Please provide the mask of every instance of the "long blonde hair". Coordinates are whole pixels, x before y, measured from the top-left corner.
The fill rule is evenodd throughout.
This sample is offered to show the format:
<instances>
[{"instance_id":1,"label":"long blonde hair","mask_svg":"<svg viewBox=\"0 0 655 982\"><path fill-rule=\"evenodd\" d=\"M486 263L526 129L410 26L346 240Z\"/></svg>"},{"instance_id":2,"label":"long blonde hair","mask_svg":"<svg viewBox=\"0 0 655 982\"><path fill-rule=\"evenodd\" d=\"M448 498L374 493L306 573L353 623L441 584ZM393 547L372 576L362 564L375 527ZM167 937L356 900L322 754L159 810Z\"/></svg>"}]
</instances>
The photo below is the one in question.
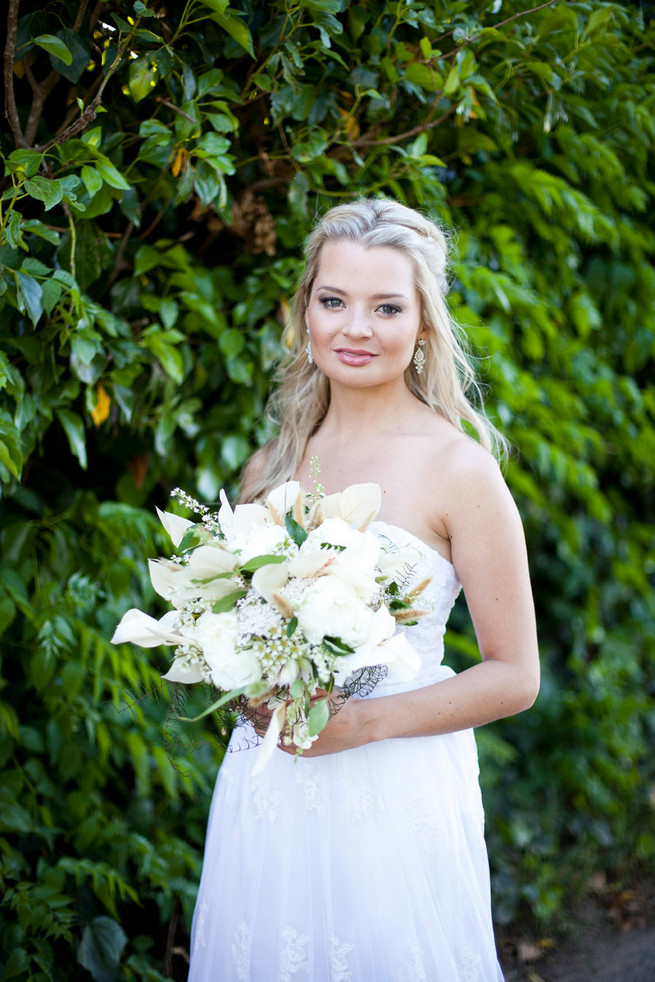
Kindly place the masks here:
<instances>
[{"instance_id":1,"label":"long blonde hair","mask_svg":"<svg viewBox=\"0 0 655 982\"><path fill-rule=\"evenodd\" d=\"M307 357L305 347L308 339L305 314L314 280L317 275L322 247L328 241L346 240L370 248L395 248L409 257L415 268L415 284L420 300L422 324L427 331L424 370L418 374L412 361L405 372L405 382L414 395L461 430L467 422L481 444L499 457L505 455L505 441L485 415L479 386L467 357L463 332L451 317L445 299L448 286L446 276L448 245L443 231L432 221L416 211L390 199L362 199L334 207L321 218L305 245L305 268L295 295L285 336L289 352L276 373L276 387L269 401L269 411L279 427L279 436L266 447L264 464L247 484L247 496L251 501L292 477L298 469L309 439L325 417L330 399L329 380ZM472 393L477 407L467 394Z\"/></svg>"}]
</instances>

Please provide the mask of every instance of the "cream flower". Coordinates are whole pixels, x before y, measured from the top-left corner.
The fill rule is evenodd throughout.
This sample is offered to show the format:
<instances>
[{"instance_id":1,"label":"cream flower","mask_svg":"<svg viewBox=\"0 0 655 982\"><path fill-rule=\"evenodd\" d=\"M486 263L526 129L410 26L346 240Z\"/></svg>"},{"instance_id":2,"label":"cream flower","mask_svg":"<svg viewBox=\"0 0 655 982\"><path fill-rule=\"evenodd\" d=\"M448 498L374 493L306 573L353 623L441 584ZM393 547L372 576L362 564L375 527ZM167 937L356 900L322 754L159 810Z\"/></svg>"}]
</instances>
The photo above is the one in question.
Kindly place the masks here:
<instances>
[{"instance_id":1,"label":"cream flower","mask_svg":"<svg viewBox=\"0 0 655 982\"><path fill-rule=\"evenodd\" d=\"M387 640L383 641L378 648L381 663L388 665L391 672L401 681L408 681L416 676L421 666L421 656L410 643L404 633L397 633Z\"/></svg>"},{"instance_id":2,"label":"cream flower","mask_svg":"<svg viewBox=\"0 0 655 982\"><path fill-rule=\"evenodd\" d=\"M226 566L234 567L234 563L229 563L229 555L211 546L199 547L209 551L197 557L198 549L193 553L189 564L184 566L165 559L148 561L150 577L153 587L158 594L171 603L178 609L182 609L188 601L201 595L204 601L213 602L237 590L240 583L230 578L223 578L223 574L230 571Z\"/></svg>"},{"instance_id":3,"label":"cream flower","mask_svg":"<svg viewBox=\"0 0 655 982\"><path fill-rule=\"evenodd\" d=\"M309 521L310 527L316 526L325 519L334 518L340 518L348 524L354 524L361 525L374 519L378 513L381 505L381 490L378 484L356 484L348 487L342 492L324 497L318 500L310 512Z\"/></svg>"},{"instance_id":4,"label":"cream flower","mask_svg":"<svg viewBox=\"0 0 655 982\"><path fill-rule=\"evenodd\" d=\"M195 524L191 521L169 512L162 511L158 508L155 509L161 522L172 541L173 545L177 548L182 540L188 528Z\"/></svg>"},{"instance_id":5,"label":"cream flower","mask_svg":"<svg viewBox=\"0 0 655 982\"><path fill-rule=\"evenodd\" d=\"M265 506L257 504L245 504L237 505L233 511L225 493L222 489L220 495L221 506L218 513L219 524L228 544L232 549L234 539L240 536L246 536L253 528L270 523L271 519L270 513Z\"/></svg>"},{"instance_id":6,"label":"cream flower","mask_svg":"<svg viewBox=\"0 0 655 982\"><path fill-rule=\"evenodd\" d=\"M137 609L133 608L127 611L117 626L111 640L115 644L130 642L143 647L155 647L163 644L168 645L179 645L184 638L179 630L179 619L177 611L168 611L159 621Z\"/></svg>"},{"instance_id":7,"label":"cream flower","mask_svg":"<svg viewBox=\"0 0 655 982\"><path fill-rule=\"evenodd\" d=\"M205 681L205 676L200 668L196 663L192 663L183 656L174 660L169 671L161 677L168 681L185 684L190 684Z\"/></svg>"},{"instance_id":8,"label":"cream flower","mask_svg":"<svg viewBox=\"0 0 655 982\"><path fill-rule=\"evenodd\" d=\"M283 519L287 512L294 507L300 490L300 484L296 481L290 481L276 488L270 492L267 498L267 504L271 510Z\"/></svg>"}]
</instances>

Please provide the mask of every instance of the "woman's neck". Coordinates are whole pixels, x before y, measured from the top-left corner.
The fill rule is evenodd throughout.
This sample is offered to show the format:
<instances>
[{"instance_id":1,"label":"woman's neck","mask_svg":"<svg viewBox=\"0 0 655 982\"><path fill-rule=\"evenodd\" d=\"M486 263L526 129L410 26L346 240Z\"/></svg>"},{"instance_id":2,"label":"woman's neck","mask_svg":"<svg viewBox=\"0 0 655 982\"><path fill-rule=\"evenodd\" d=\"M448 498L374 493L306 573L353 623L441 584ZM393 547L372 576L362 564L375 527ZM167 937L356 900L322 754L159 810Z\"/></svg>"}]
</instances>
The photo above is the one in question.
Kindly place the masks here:
<instances>
[{"instance_id":1,"label":"woman's neck","mask_svg":"<svg viewBox=\"0 0 655 982\"><path fill-rule=\"evenodd\" d=\"M403 381L402 385L392 389L388 387L357 389L333 386L331 390L329 407L320 427L323 434L328 436L344 435L355 432L359 434L395 431L402 429L415 414L427 408L409 391Z\"/></svg>"}]
</instances>

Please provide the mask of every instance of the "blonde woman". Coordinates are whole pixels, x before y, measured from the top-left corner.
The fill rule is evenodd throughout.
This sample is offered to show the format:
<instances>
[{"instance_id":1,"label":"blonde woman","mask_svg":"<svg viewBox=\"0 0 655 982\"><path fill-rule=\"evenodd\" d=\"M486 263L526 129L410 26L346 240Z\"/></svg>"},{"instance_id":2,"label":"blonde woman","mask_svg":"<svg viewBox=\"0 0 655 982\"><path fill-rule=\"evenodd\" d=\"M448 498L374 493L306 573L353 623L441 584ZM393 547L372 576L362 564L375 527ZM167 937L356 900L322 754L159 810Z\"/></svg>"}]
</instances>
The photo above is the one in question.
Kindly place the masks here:
<instances>
[{"instance_id":1,"label":"blonde woman","mask_svg":"<svg viewBox=\"0 0 655 982\"><path fill-rule=\"evenodd\" d=\"M391 542L417 547L418 573L433 577L425 594L430 610L406 635L422 656L420 674L409 683L384 679L367 698L349 698L309 750L294 760L294 746L279 747L264 772L253 778L250 750L225 756L210 815L204 866L192 933L190 981L325 982L499 982L502 978L495 949L473 727L526 710L535 700L539 683L538 649L522 525L495 458L504 443L483 414L471 370L446 305L446 242L440 228L418 213L391 200L362 200L329 210L308 240L305 270L295 298L291 328L294 344L273 403L279 422L279 437L253 457L245 472L244 500L253 500L292 477L312 490L311 461L318 458L321 483L328 495L354 483L376 482L382 489L382 508L372 528ZM444 631L450 609L463 588L482 660L458 675L442 664Z\"/></svg>"}]
</instances>

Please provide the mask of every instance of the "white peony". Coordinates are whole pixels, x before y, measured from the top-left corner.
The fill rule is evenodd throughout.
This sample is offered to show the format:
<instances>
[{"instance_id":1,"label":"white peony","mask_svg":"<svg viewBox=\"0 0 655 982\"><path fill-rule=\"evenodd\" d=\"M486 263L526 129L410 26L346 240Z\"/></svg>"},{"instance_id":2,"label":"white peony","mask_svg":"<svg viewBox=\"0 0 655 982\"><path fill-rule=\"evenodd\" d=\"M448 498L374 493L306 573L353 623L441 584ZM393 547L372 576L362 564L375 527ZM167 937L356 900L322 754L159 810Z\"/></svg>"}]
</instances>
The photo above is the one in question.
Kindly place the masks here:
<instances>
[{"instance_id":1,"label":"white peony","mask_svg":"<svg viewBox=\"0 0 655 982\"><path fill-rule=\"evenodd\" d=\"M299 628L310 643L319 644L326 635L338 638L351 647L357 648L367 643L370 633L373 613L358 597L352 586L333 577L323 577L308 586L295 610Z\"/></svg>"},{"instance_id":2,"label":"white peony","mask_svg":"<svg viewBox=\"0 0 655 982\"><path fill-rule=\"evenodd\" d=\"M212 681L216 687L227 691L248 685L260 679L260 668L255 654L249 649L237 648L238 622L236 610L217 614L206 612L201 615L194 624L193 641L200 647L211 672Z\"/></svg>"}]
</instances>

